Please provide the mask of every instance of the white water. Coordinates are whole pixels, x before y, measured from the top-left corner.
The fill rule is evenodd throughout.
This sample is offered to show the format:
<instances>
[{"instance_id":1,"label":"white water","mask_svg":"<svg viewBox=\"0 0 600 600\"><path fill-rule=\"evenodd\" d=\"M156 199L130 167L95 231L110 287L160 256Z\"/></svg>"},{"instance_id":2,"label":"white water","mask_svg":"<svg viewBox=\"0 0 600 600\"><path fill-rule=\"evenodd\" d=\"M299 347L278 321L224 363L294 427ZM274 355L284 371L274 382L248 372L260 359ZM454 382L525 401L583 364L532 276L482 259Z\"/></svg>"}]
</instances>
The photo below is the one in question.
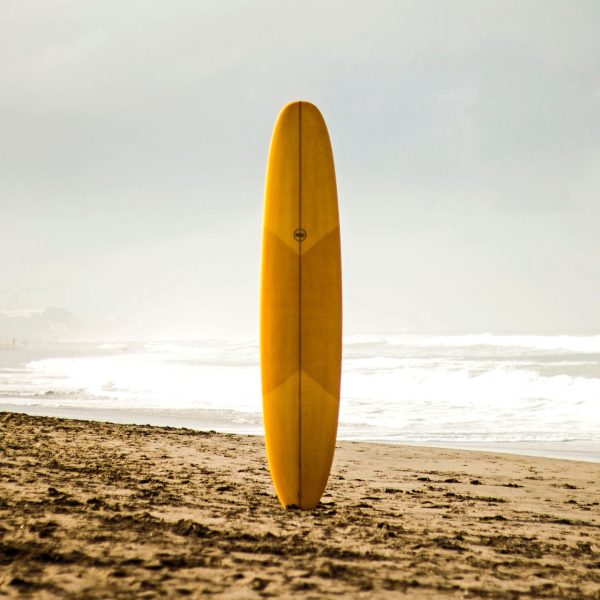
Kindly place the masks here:
<instances>
[{"instance_id":1,"label":"white water","mask_svg":"<svg viewBox=\"0 0 600 600\"><path fill-rule=\"evenodd\" d=\"M345 339L340 422L340 438L504 450L553 456L585 458L600 461L600 336L496 336L486 334L458 336L351 336ZM52 415L207 428L233 432L262 433L259 358L257 340L204 340L114 343L86 342L57 344L25 350L0 350L0 409Z\"/></svg>"}]
</instances>

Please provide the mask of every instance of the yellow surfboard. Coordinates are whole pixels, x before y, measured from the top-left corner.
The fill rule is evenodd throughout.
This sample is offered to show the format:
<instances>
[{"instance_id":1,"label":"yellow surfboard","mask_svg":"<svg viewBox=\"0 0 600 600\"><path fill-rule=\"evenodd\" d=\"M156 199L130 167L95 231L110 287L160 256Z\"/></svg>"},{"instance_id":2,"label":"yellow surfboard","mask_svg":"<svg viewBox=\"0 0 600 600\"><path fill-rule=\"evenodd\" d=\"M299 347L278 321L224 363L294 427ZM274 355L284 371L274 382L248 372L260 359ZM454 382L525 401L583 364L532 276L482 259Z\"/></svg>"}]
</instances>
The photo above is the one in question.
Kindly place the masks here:
<instances>
[{"instance_id":1,"label":"yellow surfboard","mask_svg":"<svg viewBox=\"0 0 600 600\"><path fill-rule=\"evenodd\" d=\"M334 454L337 430L341 371L342 333L342 305L340 235L335 171L329 135L322 115L312 103L301 101L288 104L279 115L272 138L267 172L264 217L261 299L261 358L264 418L267 455L276 492L283 506L309 509L317 505L326 486Z\"/></svg>"}]
</instances>

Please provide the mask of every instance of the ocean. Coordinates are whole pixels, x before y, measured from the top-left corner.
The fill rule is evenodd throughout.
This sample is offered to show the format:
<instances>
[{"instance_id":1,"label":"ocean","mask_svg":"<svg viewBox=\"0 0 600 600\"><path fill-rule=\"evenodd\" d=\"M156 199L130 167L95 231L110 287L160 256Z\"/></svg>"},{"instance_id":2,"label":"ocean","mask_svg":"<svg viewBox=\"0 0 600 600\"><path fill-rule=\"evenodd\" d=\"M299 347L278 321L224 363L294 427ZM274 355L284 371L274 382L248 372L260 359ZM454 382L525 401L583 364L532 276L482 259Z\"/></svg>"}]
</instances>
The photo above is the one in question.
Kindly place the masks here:
<instances>
[{"instance_id":1,"label":"ocean","mask_svg":"<svg viewBox=\"0 0 600 600\"><path fill-rule=\"evenodd\" d=\"M600 461L600 336L500 336L488 334L445 336L405 335L357 335L345 336L339 431L339 439L441 446ZM189 340L117 341L95 340L44 342L0 346L0 410L118 422L178 426L227 432L262 434L259 347L257 339L210 339Z\"/></svg>"}]
</instances>

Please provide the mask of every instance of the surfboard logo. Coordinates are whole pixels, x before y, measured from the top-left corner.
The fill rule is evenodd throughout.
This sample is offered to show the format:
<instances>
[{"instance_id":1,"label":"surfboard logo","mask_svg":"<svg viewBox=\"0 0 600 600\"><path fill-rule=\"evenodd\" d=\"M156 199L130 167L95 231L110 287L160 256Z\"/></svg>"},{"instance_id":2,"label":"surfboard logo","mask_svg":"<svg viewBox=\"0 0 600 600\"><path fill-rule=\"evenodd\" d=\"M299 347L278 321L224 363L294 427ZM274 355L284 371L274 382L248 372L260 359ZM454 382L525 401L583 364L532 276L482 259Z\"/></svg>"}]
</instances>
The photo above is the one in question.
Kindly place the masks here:
<instances>
[{"instance_id":1,"label":"surfboard logo","mask_svg":"<svg viewBox=\"0 0 600 600\"><path fill-rule=\"evenodd\" d=\"M294 231L294 236L295 240L299 242L303 242L306 238L307 234L305 230L300 228Z\"/></svg>"}]
</instances>

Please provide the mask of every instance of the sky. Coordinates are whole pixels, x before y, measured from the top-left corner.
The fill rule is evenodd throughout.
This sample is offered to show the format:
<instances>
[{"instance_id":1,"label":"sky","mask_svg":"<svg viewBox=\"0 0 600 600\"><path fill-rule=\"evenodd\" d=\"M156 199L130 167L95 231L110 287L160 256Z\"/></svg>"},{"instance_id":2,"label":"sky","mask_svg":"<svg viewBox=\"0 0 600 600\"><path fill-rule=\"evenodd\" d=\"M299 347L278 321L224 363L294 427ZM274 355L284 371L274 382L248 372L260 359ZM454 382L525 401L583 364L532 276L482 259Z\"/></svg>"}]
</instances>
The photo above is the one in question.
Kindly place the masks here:
<instances>
[{"instance_id":1,"label":"sky","mask_svg":"<svg viewBox=\"0 0 600 600\"><path fill-rule=\"evenodd\" d=\"M322 1L318 2L198 0L4 1L0 4L0 310L62 306L86 322L118 324L141 333L257 335L264 179L271 133L279 111L289 100L308 99L320 108L329 127L336 164L342 234L345 333L441 333L600 334L600 3L593 1Z\"/></svg>"}]
</instances>

